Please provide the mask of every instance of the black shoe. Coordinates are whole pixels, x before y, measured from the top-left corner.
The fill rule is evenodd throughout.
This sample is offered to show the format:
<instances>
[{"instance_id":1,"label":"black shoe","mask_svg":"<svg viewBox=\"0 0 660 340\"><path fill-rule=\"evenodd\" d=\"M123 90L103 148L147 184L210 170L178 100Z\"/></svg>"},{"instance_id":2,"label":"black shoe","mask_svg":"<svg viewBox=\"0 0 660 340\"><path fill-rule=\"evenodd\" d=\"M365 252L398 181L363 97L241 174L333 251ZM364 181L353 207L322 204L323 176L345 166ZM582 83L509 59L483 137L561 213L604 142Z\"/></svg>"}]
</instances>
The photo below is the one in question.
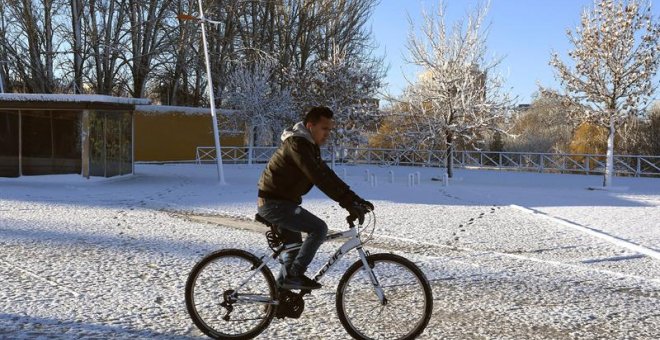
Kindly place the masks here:
<instances>
[{"instance_id":1,"label":"black shoe","mask_svg":"<svg viewBox=\"0 0 660 340\"><path fill-rule=\"evenodd\" d=\"M285 278L281 285L282 288L289 289L308 289L313 290L322 288L322 285L318 283L303 275L295 276L290 275Z\"/></svg>"}]
</instances>

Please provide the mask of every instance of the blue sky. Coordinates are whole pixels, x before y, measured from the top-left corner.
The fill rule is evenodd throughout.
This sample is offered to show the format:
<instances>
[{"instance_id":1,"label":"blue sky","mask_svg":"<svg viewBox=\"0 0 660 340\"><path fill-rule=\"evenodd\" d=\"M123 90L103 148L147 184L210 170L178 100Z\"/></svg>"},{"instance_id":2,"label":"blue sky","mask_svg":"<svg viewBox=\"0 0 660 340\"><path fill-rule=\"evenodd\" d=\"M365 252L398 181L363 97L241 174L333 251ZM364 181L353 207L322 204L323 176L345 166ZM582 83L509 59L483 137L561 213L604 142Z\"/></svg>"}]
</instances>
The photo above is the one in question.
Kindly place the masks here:
<instances>
[{"instance_id":1,"label":"blue sky","mask_svg":"<svg viewBox=\"0 0 660 340\"><path fill-rule=\"evenodd\" d=\"M549 87L558 88L560 84L555 80L552 67L548 65L551 51L557 51L565 62L569 60L566 54L572 47L566 35L566 29L575 30L579 23L581 14L584 9L593 7L593 0L491 0L489 13L486 22L490 24L490 31L488 41L488 51L492 56L504 58L500 65L499 70L507 80L507 87L511 88L511 93L519 97L518 103L529 103L537 89L537 82ZM399 94L407 84L403 74L414 80L415 69L405 62L407 36L409 31L408 14L414 20L416 28L422 23L421 16L422 9L437 8L439 0L382 0L375 10L371 21L374 37L379 46L375 53L379 55L386 54L386 63L390 66L386 80L390 84L389 89L392 94ZM474 0L446 0L447 17L446 21L449 25L457 19L462 18L479 3ZM658 18L658 7L653 6L654 18Z\"/></svg>"}]
</instances>

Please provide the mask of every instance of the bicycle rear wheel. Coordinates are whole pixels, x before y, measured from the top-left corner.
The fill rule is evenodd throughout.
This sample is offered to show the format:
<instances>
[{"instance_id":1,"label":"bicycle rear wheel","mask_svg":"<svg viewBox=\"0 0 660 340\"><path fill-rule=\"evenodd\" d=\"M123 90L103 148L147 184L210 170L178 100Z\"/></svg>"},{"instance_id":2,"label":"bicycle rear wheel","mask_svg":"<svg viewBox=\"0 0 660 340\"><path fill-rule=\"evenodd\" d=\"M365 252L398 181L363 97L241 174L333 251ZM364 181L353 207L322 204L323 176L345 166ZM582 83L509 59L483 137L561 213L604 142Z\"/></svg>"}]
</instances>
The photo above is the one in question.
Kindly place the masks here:
<instances>
[{"instance_id":1,"label":"bicycle rear wheel","mask_svg":"<svg viewBox=\"0 0 660 340\"><path fill-rule=\"evenodd\" d=\"M357 339L412 339L422 333L429 321L432 311L432 293L429 283L422 271L412 262L400 256L392 254L374 254L366 258L382 288L387 302L382 304L378 297L361 260L353 264L342 277L338 286L336 301L338 316L342 324L349 334Z\"/></svg>"},{"instance_id":2,"label":"bicycle rear wheel","mask_svg":"<svg viewBox=\"0 0 660 340\"><path fill-rule=\"evenodd\" d=\"M259 271L254 270L263 262L253 255L245 251L236 249L224 249L210 254L205 257L194 266L187 280L185 292L185 299L188 312L196 326L205 334L215 339L250 339L261 333L269 324L274 316L276 307L277 291L274 278L267 266L262 267ZM239 288L240 283L250 278L244 286Z\"/></svg>"}]
</instances>

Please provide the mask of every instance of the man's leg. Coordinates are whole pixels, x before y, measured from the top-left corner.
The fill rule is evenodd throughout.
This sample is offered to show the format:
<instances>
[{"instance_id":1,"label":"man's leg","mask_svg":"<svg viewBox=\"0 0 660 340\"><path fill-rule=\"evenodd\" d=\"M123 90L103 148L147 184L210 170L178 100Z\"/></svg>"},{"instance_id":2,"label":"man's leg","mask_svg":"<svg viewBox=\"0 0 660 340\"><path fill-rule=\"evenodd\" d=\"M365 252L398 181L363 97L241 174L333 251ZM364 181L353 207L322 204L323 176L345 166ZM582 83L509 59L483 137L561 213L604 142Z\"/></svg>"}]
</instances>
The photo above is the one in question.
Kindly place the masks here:
<instances>
[{"instance_id":1,"label":"man's leg","mask_svg":"<svg viewBox=\"0 0 660 340\"><path fill-rule=\"evenodd\" d=\"M282 283L284 281L285 273L289 273L292 265L299 252L300 249L288 252L281 255L283 262L280 272L277 278L278 283ZM283 244L293 244L302 243L302 236L300 232L291 231L287 229L282 228L278 228L278 231L283 239Z\"/></svg>"},{"instance_id":2,"label":"man's leg","mask_svg":"<svg viewBox=\"0 0 660 340\"><path fill-rule=\"evenodd\" d=\"M286 201L272 200L267 200L265 204L259 208L259 213L267 220L277 225L282 228L295 232L304 232L308 234L299 252L291 265L289 274L292 276L303 276L308 266L313 259L318 249L325 239L328 229L325 222L308 211L294 203Z\"/></svg>"}]
</instances>

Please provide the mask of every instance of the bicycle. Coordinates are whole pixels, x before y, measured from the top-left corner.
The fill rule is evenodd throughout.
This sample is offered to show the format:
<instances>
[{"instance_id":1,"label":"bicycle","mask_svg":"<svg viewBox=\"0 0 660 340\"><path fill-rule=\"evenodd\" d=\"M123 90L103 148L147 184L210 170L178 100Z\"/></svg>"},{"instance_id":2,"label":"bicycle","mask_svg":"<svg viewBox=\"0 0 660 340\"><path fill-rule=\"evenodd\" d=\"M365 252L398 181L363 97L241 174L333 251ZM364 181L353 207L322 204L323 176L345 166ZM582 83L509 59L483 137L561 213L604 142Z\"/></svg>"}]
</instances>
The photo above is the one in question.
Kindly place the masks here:
<instances>
[{"instance_id":1,"label":"bicycle","mask_svg":"<svg viewBox=\"0 0 660 340\"><path fill-rule=\"evenodd\" d=\"M267 328L274 317L283 318L299 318L304 309L304 297L310 290L293 291L279 288L268 265L279 259L280 255L301 248L301 243L286 244L278 232L277 226L270 223L257 214L254 219L270 228L266 236L273 253L259 258L251 253L238 249L221 249L205 256L192 269L186 282L185 295L187 309L195 325L207 336L219 339L249 339L257 336ZM349 251L356 250L360 258L348 268L339 281L336 296L336 311L342 325L354 339L413 339L424 331L431 317L433 300L430 285L425 275L416 264L400 256L389 253L370 254L362 246L373 238L376 224L375 214L371 212L368 223L356 226L349 215L347 219L349 230L328 235L325 241L341 238L348 238L320 270L315 275L313 280L318 282L329 269Z\"/></svg>"}]
</instances>

